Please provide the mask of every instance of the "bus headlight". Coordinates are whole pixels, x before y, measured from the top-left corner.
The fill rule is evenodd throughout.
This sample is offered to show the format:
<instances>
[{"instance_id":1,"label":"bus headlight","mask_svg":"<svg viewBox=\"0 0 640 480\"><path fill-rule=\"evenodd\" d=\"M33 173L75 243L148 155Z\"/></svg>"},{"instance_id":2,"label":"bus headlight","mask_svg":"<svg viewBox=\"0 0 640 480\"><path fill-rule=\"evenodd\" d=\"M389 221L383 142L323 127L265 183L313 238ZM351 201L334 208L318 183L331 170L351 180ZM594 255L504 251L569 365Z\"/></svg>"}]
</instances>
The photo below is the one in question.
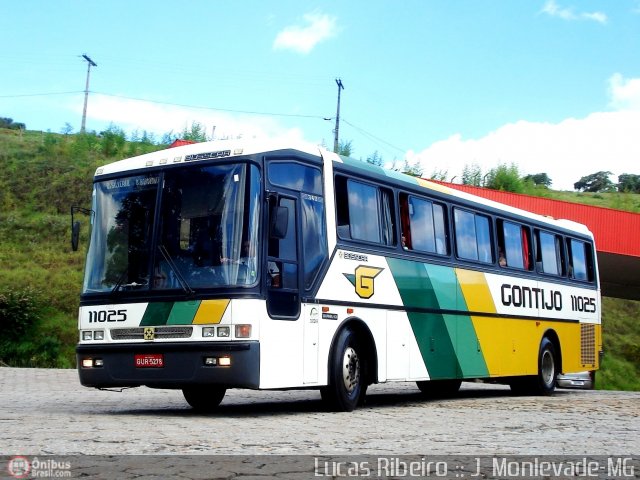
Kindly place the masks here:
<instances>
[{"instance_id":1,"label":"bus headlight","mask_svg":"<svg viewBox=\"0 0 640 480\"><path fill-rule=\"evenodd\" d=\"M95 331L93 332L93 336L94 340L104 340L104 331L100 330L101 331Z\"/></svg>"},{"instance_id":2,"label":"bus headlight","mask_svg":"<svg viewBox=\"0 0 640 480\"><path fill-rule=\"evenodd\" d=\"M218 327L217 329L217 333L218 337L222 337L226 338L230 336L230 327L226 326L224 327Z\"/></svg>"},{"instance_id":3,"label":"bus headlight","mask_svg":"<svg viewBox=\"0 0 640 480\"><path fill-rule=\"evenodd\" d=\"M91 331L82 331L82 340L85 341L89 341L93 339L93 332Z\"/></svg>"}]
</instances>

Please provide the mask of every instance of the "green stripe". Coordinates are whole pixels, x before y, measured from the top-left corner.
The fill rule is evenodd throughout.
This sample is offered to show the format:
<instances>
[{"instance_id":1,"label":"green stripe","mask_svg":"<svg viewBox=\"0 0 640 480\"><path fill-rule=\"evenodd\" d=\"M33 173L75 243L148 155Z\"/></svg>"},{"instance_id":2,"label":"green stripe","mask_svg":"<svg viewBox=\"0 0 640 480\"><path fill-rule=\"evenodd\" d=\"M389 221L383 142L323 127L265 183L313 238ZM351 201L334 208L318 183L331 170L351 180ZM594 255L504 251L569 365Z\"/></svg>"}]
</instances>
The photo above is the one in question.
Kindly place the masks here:
<instances>
[{"instance_id":1,"label":"green stripe","mask_svg":"<svg viewBox=\"0 0 640 480\"><path fill-rule=\"evenodd\" d=\"M174 304L173 302L152 302L148 304L140 324L140 326L153 326L164 325L166 324Z\"/></svg>"},{"instance_id":2,"label":"green stripe","mask_svg":"<svg viewBox=\"0 0 640 480\"><path fill-rule=\"evenodd\" d=\"M176 302L172 309L167 322L168 325L191 325L201 302L199 301L187 301L185 302Z\"/></svg>"},{"instance_id":3,"label":"green stripe","mask_svg":"<svg viewBox=\"0 0 640 480\"><path fill-rule=\"evenodd\" d=\"M409 321L430 377L434 379L449 378L455 377L458 370L454 346L446 323L450 315L432 314L408 312ZM404 305L408 307L418 307L436 309L441 308L431 279L424 264L420 263L394 259L387 259ZM440 285L436 284L436 289L444 291Z\"/></svg>"},{"instance_id":4,"label":"green stripe","mask_svg":"<svg viewBox=\"0 0 640 480\"><path fill-rule=\"evenodd\" d=\"M488 376L488 370L482 354L478 347L479 343L471 318L467 315L435 314L408 312L408 317L423 359L431 378L436 379L459 377L471 378L477 376ZM395 259L387 259L405 307L413 307L464 311L468 310L459 284L453 268Z\"/></svg>"}]
</instances>

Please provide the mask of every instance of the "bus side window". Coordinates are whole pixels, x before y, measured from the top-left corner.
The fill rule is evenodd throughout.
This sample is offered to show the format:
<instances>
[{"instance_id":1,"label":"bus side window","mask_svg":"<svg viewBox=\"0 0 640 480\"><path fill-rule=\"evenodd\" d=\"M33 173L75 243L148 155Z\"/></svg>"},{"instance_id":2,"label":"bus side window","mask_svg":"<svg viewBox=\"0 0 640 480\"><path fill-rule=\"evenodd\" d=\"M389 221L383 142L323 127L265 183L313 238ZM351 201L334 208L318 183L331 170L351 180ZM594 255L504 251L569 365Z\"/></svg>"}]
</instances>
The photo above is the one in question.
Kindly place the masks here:
<instances>
[{"instance_id":1,"label":"bus side window","mask_svg":"<svg viewBox=\"0 0 640 480\"><path fill-rule=\"evenodd\" d=\"M568 266L569 277L577 280L586 281L593 281L593 272L590 246L584 242L573 239L567 238L566 242L568 255Z\"/></svg>"},{"instance_id":2,"label":"bus side window","mask_svg":"<svg viewBox=\"0 0 640 480\"><path fill-rule=\"evenodd\" d=\"M428 200L411 195L400 193L400 206L403 248L407 250L412 250L443 255L448 254L445 218L443 206Z\"/></svg>"},{"instance_id":3,"label":"bus side window","mask_svg":"<svg viewBox=\"0 0 640 480\"><path fill-rule=\"evenodd\" d=\"M561 236L538 230L535 231L536 243L536 263L538 270L542 273L559 276L565 276L565 270L564 251L562 247Z\"/></svg>"},{"instance_id":4,"label":"bus side window","mask_svg":"<svg viewBox=\"0 0 640 480\"><path fill-rule=\"evenodd\" d=\"M489 217L460 209L454 207L454 225L455 229L457 254L459 258L487 263L494 263L491 242L491 221Z\"/></svg>"},{"instance_id":5,"label":"bus side window","mask_svg":"<svg viewBox=\"0 0 640 480\"><path fill-rule=\"evenodd\" d=\"M336 221L338 238L359 240L384 245L396 245L393 197L391 190L337 175L335 181L336 203Z\"/></svg>"},{"instance_id":6,"label":"bus side window","mask_svg":"<svg viewBox=\"0 0 640 480\"><path fill-rule=\"evenodd\" d=\"M531 262L530 235L529 228L515 223L503 220L498 220L497 236L499 257L498 264L502 267L508 267L526 270L531 270Z\"/></svg>"}]
</instances>

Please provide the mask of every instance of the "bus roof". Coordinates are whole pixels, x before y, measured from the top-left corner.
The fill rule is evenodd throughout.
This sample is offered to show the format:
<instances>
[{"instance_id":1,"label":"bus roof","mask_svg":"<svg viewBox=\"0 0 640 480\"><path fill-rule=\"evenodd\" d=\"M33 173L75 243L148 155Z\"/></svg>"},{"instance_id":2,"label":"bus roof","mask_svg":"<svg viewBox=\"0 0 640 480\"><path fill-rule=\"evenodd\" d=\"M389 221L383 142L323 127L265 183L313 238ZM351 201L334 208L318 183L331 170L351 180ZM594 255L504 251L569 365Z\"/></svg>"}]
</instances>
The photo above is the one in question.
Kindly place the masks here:
<instances>
[{"instance_id":1,"label":"bus roof","mask_svg":"<svg viewBox=\"0 0 640 480\"><path fill-rule=\"evenodd\" d=\"M255 154L287 150L294 150L318 157L362 171L366 175L373 174L386 179L396 185L407 185L440 193L444 196L461 199L467 202L499 210L547 224L552 227L561 228L581 233L593 238L592 234L585 225L568 220L560 220L539 215L464 192L434 182L370 164L361 160L338 155L329 151L325 147L306 142L283 139L233 139L196 143L162 150L118 161L99 167L95 173L96 181L100 176L142 170L148 168L189 163L194 161L221 158L230 158Z\"/></svg>"}]
</instances>

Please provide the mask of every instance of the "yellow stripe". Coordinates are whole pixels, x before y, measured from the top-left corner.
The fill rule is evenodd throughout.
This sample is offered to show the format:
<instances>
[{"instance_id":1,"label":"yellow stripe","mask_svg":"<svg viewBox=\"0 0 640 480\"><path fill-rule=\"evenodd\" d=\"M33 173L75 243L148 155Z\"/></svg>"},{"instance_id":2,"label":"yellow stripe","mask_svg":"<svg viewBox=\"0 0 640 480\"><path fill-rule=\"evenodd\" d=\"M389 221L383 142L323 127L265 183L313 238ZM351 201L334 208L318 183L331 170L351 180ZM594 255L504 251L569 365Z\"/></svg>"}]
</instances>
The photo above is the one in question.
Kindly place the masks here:
<instances>
[{"instance_id":1,"label":"yellow stripe","mask_svg":"<svg viewBox=\"0 0 640 480\"><path fill-rule=\"evenodd\" d=\"M219 324L230 303L229 298L224 300L203 300L193 320L193 324Z\"/></svg>"},{"instance_id":2,"label":"yellow stripe","mask_svg":"<svg viewBox=\"0 0 640 480\"><path fill-rule=\"evenodd\" d=\"M561 346L562 366L563 372L576 372L587 369L581 363L580 344L580 325L576 323L547 321L543 319L531 320L471 316L472 320L490 376L537 375L537 365L540 343L545 332L552 330L557 333ZM491 293L483 273L460 269L456 269L456 274L469 311L491 313L497 312ZM597 342L600 342L600 331L596 328Z\"/></svg>"},{"instance_id":3,"label":"yellow stripe","mask_svg":"<svg viewBox=\"0 0 640 480\"><path fill-rule=\"evenodd\" d=\"M449 187L433 182L430 182L421 178L417 178L418 184L423 187L443 193L451 194L455 194L459 192Z\"/></svg>"}]
</instances>

